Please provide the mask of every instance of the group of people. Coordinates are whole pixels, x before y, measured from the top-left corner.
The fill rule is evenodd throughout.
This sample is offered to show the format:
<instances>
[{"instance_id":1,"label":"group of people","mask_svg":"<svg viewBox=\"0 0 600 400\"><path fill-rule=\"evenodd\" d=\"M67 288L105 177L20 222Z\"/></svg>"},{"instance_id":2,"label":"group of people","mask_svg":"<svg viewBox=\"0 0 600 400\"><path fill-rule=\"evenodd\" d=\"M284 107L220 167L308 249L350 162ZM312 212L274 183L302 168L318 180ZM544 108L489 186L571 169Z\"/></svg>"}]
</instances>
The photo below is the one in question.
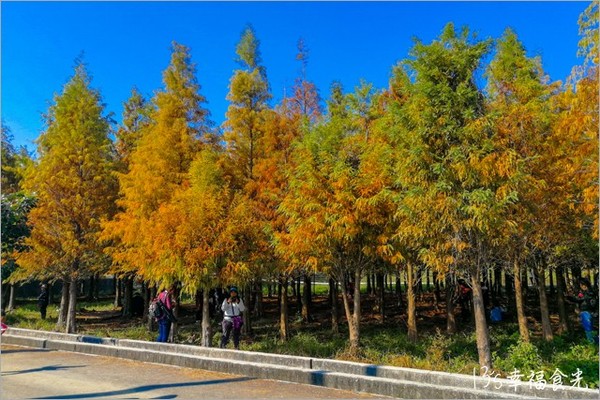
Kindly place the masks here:
<instances>
[{"instance_id":1,"label":"group of people","mask_svg":"<svg viewBox=\"0 0 600 400\"><path fill-rule=\"evenodd\" d=\"M235 350L239 348L243 320L242 316L246 309L243 301L239 296L238 288L234 286L229 289L229 295L222 302L220 308L223 313L223 318L221 323L222 333L220 347L225 348L232 337ZM598 343L598 336L594 329L594 320L598 320L598 295L587 278L580 278L579 291L575 296L567 296L567 300L578 305L580 322L588 341ZM173 312L175 301L173 297L175 286L160 292L155 301L159 301L166 311L160 317L156 318L159 330L157 342L168 342L172 322L176 321ZM455 298L461 309L461 316L464 322L470 319L471 312L472 290L465 280L459 278ZM46 318L49 296L47 285L43 283L38 300L38 305L42 319ZM490 319L493 324L502 321L504 311L496 300L490 310Z\"/></svg>"},{"instance_id":2,"label":"group of people","mask_svg":"<svg viewBox=\"0 0 600 400\"><path fill-rule=\"evenodd\" d=\"M599 340L597 330L594 329L594 321L598 324L598 289L594 290L588 278L580 278L579 283L579 289L576 295L570 295L566 297L567 301L577 305L579 309L579 320L589 342L598 344ZM469 320L471 316L472 298L472 289L464 279L459 279L454 298L461 310L461 318L464 322ZM501 322L504 318L505 310L497 300L494 300L489 313L489 318L492 323L496 323ZM484 290L484 303L487 303L488 298Z\"/></svg>"},{"instance_id":3,"label":"group of people","mask_svg":"<svg viewBox=\"0 0 600 400\"><path fill-rule=\"evenodd\" d=\"M231 336L233 339L234 349L239 350L241 331L243 324L242 314L246 309L243 301L239 296L238 288L234 286L229 289L229 296L224 299L221 305L221 311L223 312L222 329L222 335L220 345L221 348L225 348L228 344ZM158 324L159 329L158 342L167 342L173 320L172 312L175 302L173 298L175 287L171 287L162 291L157 297L157 301L160 301L167 311L160 317L156 319Z\"/></svg>"}]
</instances>

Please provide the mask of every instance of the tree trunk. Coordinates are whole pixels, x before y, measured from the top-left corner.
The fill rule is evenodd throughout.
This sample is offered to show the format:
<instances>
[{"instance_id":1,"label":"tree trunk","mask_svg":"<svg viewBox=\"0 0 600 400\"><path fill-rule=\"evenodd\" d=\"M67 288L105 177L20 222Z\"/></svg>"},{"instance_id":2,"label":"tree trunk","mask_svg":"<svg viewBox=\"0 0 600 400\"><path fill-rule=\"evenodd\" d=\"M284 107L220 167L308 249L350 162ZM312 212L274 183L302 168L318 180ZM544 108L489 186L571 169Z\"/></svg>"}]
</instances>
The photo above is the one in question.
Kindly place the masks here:
<instances>
[{"instance_id":1,"label":"tree trunk","mask_svg":"<svg viewBox=\"0 0 600 400\"><path fill-rule=\"evenodd\" d=\"M122 293L121 286L122 280L115 277L115 293L114 304L114 308L118 308L122 305L122 301L121 296L122 298L121 291Z\"/></svg>"},{"instance_id":2,"label":"tree trunk","mask_svg":"<svg viewBox=\"0 0 600 400\"><path fill-rule=\"evenodd\" d=\"M296 288L296 295L297 311L298 309L301 313L302 304L302 300L301 283L301 278L297 276L295 284Z\"/></svg>"},{"instance_id":3,"label":"tree trunk","mask_svg":"<svg viewBox=\"0 0 600 400\"><path fill-rule=\"evenodd\" d=\"M553 273L552 269L549 269L549 292L551 296L553 296L555 292L554 274Z\"/></svg>"},{"instance_id":4,"label":"tree trunk","mask_svg":"<svg viewBox=\"0 0 600 400\"><path fill-rule=\"evenodd\" d=\"M301 313L303 322L310 322L312 319L310 313L311 286L311 280L309 274L304 274L304 285L302 299L302 308Z\"/></svg>"},{"instance_id":5,"label":"tree trunk","mask_svg":"<svg viewBox=\"0 0 600 400\"><path fill-rule=\"evenodd\" d=\"M154 300L154 299L157 295L157 289L155 285L152 285L152 287L148 288L148 301L149 303ZM150 317L148 313L147 312L149 305L148 303L148 307L146 307L147 324L147 328L150 333L154 330L154 319Z\"/></svg>"},{"instance_id":6,"label":"tree trunk","mask_svg":"<svg viewBox=\"0 0 600 400\"><path fill-rule=\"evenodd\" d=\"M268 295L267 295L269 299L271 299L273 295L273 284L271 280L269 280L267 288L268 290Z\"/></svg>"},{"instance_id":7,"label":"tree trunk","mask_svg":"<svg viewBox=\"0 0 600 400\"><path fill-rule=\"evenodd\" d=\"M251 311L251 294L250 285L247 285L244 289L243 293L243 297L244 305L246 306L246 310L243 314L243 323L242 330L245 335L248 335L251 331L250 321L251 321L250 315Z\"/></svg>"},{"instance_id":8,"label":"tree trunk","mask_svg":"<svg viewBox=\"0 0 600 400\"><path fill-rule=\"evenodd\" d=\"M505 289L506 297L508 301L508 305L507 306L511 321L515 321L517 316L516 305L516 296L514 290L514 280L511 274L504 270Z\"/></svg>"},{"instance_id":9,"label":"tree trunk","mask_svg":"<svg viewBox=\"0 0 600 400\"><path fill-rule=\"evenodd\" d=\"M89 279L89 285L88 292L86 298L87 301L92 302L96 299L94 298L95 288L97 284L95 275L92 274Z\"/></svg>"},{"instance_id":10,"label":"tree trunk","mask_svg":"<svg viewBox=\"0 0 600 400\"><path fill-rule=\"evenodd\" d=\"M384 322L385 318L385 283L384 278L385 278L384 274L380 273L378 273L376 277L377 278L378 288L378 298L380 318L382 323Z\"/></svg>"},{"instance_id":11,"label":"tree trunk","mask_svg":"<svg viewBox=\"0 0 600 400\"><path fill-rule=\"evenodd\" d=\"M527 325L527 321L524 310L524 304L522 292L522 288L521 271L520 264L516 256L513 262L513 275L515 290L515 302L520 335L522 340L525 342L529 342L529 331Z\"/></svg>"},{"instance_id":12,"label":"tree trunk","mask_svg":"<svg viewBox=\"0 0 600 400\"><path fill-rule=\"evenodd\" d=\"M556 270L557 294L557 299L559 315L559 333L565 333L569 332L569 324L566 304L565 299L566 286L563 273L563 267L559 266Z\"/></svg>"},{"instance_id":13,"label":"tree trunk","mask_svg":"<svg viewBox=\"0 0 600 400\"><path fill-rule=\"evenodd\" d=\"M123 291L123 298L122 305L123 303L122 312L122 316L127 317L131 317L132 313L131 307L133 295L133 277L128 277L123 280L124 293Z\"/></svg>"},{"instance_id":14,"label":"tree trunk","mask_svg":"<svg viewBox=\"0 0 600 400\"><path fill-rule=\"evenodd\" d=\"M396 284L395 291L397 299L397 305L400 309L400 311L403 307L403 301L402 297L401 284L400 275L399 272L396 276Z\"/></svg>"},{"instance_id":15,"label":"tree trunk","mask_svg":"<svg viewBox=\"0 0 600 400\"><path fill-rule=\"evenodd\" d=\"M263 286L262 279L259 279L255 286L256 288L256 310L255 314L257 318L258 318L262 317L264 313L263 308Z\"/></svg>"},{"instance_id":16,"label":"tree trunk","mask_svg":"<svg viewBox=\"0 0 600 400\"><path fill-rule=\"evenodd\" d=\"M202 318L201 327L202 333L201 346L206 347L211 347L212 343L212 333L210 315L210 301L209 303L210 290L206 287L202 292Z\"/></svg>"},{"instance_id":17,"label":"tree trunk","mask_svg":"<svg viewBox=\"0 0 600 400\"><path fill-rule=\"evenodd\" d=\"M502 295L501 291L502 285L502 270L498 265L494 270L494 292L493 290L494 296L494 300L495 300L499 299Z\"/></svg>"},{"instance_id":18,"label":"tree trunk","mask_svg":"<svg viewBox=\"0 0 600 400\"><path fill-rule=\"evenodd\" d=\"M479 363L480 367L484 367L491 368L492 366L489 332L487 323L482 290L480 280L480 273L479 268L471 273L471 283L473 291L473 304L475 320L477 344L479 359Z\"/></svg>"},{"instance_id":19,"label":"tree trunk","mask_svg":"<svg viewBox=\"0 0 600 400\"><path fill-rule=\"evenodd\" d=\"M76 309L78 290L78 280L75 278L71 280L69 287L69 293L68 310L66 322L66 333L76 333L77 326L76 323Z\"/></svg>"},{"instance_id":20,"label":"tree trunk","mask_svg":"<svg viewBox=\"0 0 600 400\"><path fill-rule=\"evenodd\" d=\"M434 305L436 310L439 310L439 304L441 301L441 291L440 286L439 277L437 272L433 272L433 279L435 287L434 290Z\"/></svg>"},{"instance_id":21,"label":"tree trunk","mask_svg":"<svg viewBox=\"0 0 600 400\"><path fill-rule=\"evenodd\" d=\"M367 274L367 289L366 287L367 294L371 294L372 293L371 280L371 275L369 274Z\"/></svg>"},{"instance_id":22,"label":"tree trunk","mask_svg":"<svg viewBox=\"0 0 600 400\"><path fill-rule=\"evenodd\" d=\"M173 309L173 315L177 318L179 318L180 310L180 289L178 284L173 294L175 302ZM170 343L174 343L178 333L178 322L172 322L168 340Z\"/></svg>"},{"instance_id":23,"label":"tree trunk","mask_svg":"<svg viewBox=\"0 0 600 400\"><path fill-rule=\"evenodd\" d=\"M333 278L329 278L329 287L331 303L331 313L332 329L332 333L337 334L339 333L339 315L338 306L337 283Z\"/></svg>"},{"instance_id":24,"label":"tree trunk","mask_svg":"<svg viewBox=\"0 0 600 400\"><path fill-rule=\"evenodd\" d=\"M10 292L9 296L8 309L7 311L13 311L16 307L16 289L15 284L10 284Z\"/></svg>"},{"instance_id":25,"label":"tree trunk","mask_svg":"<svg viewBox=\"0 0 600 400\"><path fill-rule=\"evenodd\" d=\"M429 269L426 269L425 274L426 272L426 280L427 292L431 291L430 273Z\"/></svg>"},{"instance_id":26,"label":"tree trunk","mask_svg":"<svg viewBox=\"0 0 600 400\"><path fill-rule=\"evenodd\" d=\"M288 316L288 280L289 279L285 278L280 280L279 286L280 288L279 292L280 296L280 340L284 342L288 340L289 335Z\"/></svg>"},{"instance_id":27,"label":"tree trunk","mask_svg":"<svg viewBox=\"0 0 600 400\"><path fill-rule=\"evenodd\" d=\"M357 351L359 347L359 337L360 333L359 329L356 325L356 319L352 312L350 308L350 304L349 293L347 292L346 285L341 285L342 289L343 300L345 312L349 330L349 339L350 347L351 351ZM356 295L357 289L355 284L355 291L354 289L355 297L355 306L356 304ZM355 313L357 311L355 308Z\"/></svg>"},{"instance_id":28,"label":"tree trunk","mask_svg":"<svg viewBox=\"0 0 600 400\"><path fill-rule=\"evenodd\" d=\"M407 311L408 317L408 337L411 342L416 342L418 337L416 321L415 283L415 273L413 264L410 261L407 265L407 299L408 307Z\"/></svg>"},{"instance_id":29,"label":"tree trunk","mask_svg":"<svg viewBox=\"0 0 600 400\"><path fill-rule=\"evenodd\" d=\"M549 341L553 340L553 335L549 315L549 311L545 286L545 268L546 264L545 262L540 266L535 266L534 269L538 283L538 288L540 304L540 308L542 324L543 334L544 340Z\"/></svg>"},{"instance_id":30,"label":"tree trunk","mask_svg":"<svg viewBox=\"0 0 600 400\"><path fill-rule=\"evenodd\" d=\"M455 288L452 282L452 277L450 274L446 274L446 305L447 325L446 329L448 334L453 334L457 332L456 324L456 320L454 312L454 301L453 297Z\"/></svg>"},{"instance_id":31,"label":"tree trunk","mask_svg":"<svg viewBox=\"0 0 600 400\"><path fill-rule=\"evenodd\" d=\"M143 312L142 319L143 321L147 320L148 316L148 311L150 303L150 291L145 281L142 284L142 291L144 304L143 308Z\"/></svg>"},{"instance_id":32,"label":"tree trunk","mask_svg":"<svg viewBox=\"0 0 600 400\"><path fill-rule=\"evenodd\" d=\"M58 318L56 329L59 330L65 328L67 319L69 303L69 299L70 285L66 280L62 280L62 287L61 300Z\"/></svg>"}]
</instances>

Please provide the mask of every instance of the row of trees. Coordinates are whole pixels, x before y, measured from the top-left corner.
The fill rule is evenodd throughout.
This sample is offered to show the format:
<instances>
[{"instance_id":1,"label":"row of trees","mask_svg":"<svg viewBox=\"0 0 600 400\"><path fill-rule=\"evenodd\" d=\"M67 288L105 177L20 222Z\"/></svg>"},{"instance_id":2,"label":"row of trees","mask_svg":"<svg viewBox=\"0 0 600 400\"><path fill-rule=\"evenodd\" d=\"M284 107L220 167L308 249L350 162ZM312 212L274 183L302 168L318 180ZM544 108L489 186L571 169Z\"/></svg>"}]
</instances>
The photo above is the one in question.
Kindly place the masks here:
<instances>
[{"instance_id":1,"label":"row of trees","mask_svg":"<svg viewBox=\"0 0 600 400\"><path fill-rule=\"evenodd\" d=\"M272 108L270 88L255 32L248 26L235 50L239 64L230 81L226 119L221 131L212 126L188 47L174 43L170 63L163 75L164 88L148 101L136 89L124 106L123 121L111 142L111 122L82 62L48 111L45 130L38 140L38 158L24 169L21 189L36 200L28 216L29 235L8 253L19 267L10 280L28 279L63 280L60 320L68 332L76 331L77 282L87 276L109 272L129 281L137 277L149 287L177 284L189 294L203 293L202 344L210 346L209 288L233 283L248 288L261 286L264 279L277 279L280 285L280 339L288 338L287 287L293 278L304 276L306 293L313 271L329 275L333 292L339 283L352 348L360 346L361 306L360 280L369 272L405 271L407 278L408 335L417 341L415 290L419 268L430 268L449 290L454 279L465 276L471 285L480 365L492 366L481 284L490 269L509 271L514 281L514 296L522 339L529 340L520 280L525 266L536 270L545 339L552 336L544 284L547 271L554 268L560 285L570 261L597 251L598 111L598 3L593 2L580 19L584 64L576 69L566 84L548 81L539 58L529 58L517 35L508 29L499 40L477 40L465 28L458 33L451 23L428 45L417 40L408 57L393 68L388 89L376 90L365 81L349 94L335 82L324 110L316 86L307 79L308 50L301 40L297 48L301 71L290 95ZM455 330L452 302L447 302L448 331ZM337 303L333 300L333 329L338 330ZM494 49L496 53L486 66L482 62Z\"/></svg>"}]
</instances>

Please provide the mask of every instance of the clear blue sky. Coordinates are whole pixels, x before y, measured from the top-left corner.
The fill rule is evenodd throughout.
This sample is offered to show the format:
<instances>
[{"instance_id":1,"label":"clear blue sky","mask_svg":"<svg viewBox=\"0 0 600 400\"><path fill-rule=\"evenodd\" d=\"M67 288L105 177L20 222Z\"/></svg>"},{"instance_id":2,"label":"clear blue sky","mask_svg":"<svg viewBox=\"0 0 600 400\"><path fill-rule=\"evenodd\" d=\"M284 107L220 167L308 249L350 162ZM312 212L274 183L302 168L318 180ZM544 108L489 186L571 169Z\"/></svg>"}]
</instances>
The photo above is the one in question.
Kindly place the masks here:
<instances>
[{"instance_id":1,"label":"clear blue sky","mask_svg":"<svg viewBox=\"0 0 600 400\"><path fill-rule=\"evenodd\" d=\"M229 80L236 66L234 50L241 32L247 23L252 23L261 42L261 51L276 102L281 98L285 87L291 86L301 67L295 59L297 38L303 37L310 50L308 76L318 85L322 97L328 97L330 84L335 80L341 81L346 90L352 90L362 77L379 88L386 87L391 68L397 61L407 57L414 36L428 43L437 36L447 22L468 26L483 38L498 38L507 27L514 28L530 54L542 56L544 68L553 80L564 80L577 62L578 16L588 6L587 2L231 2L1 2L2 61L2 118L12 131L15 145L27 145L30 150L34 149L33 141L43 128L41 115L71 75L75 58L83 51L96 88L100 89L108 112L113 112L115 120L121 121L122 104L129 96L132 86L136 86L148 97L162 86L162 72L169 63L169 45L173 39L192 48L192 57L198 68L198 79L214 121L219 124L224 120Z\"/></svg>"}]
</instances>

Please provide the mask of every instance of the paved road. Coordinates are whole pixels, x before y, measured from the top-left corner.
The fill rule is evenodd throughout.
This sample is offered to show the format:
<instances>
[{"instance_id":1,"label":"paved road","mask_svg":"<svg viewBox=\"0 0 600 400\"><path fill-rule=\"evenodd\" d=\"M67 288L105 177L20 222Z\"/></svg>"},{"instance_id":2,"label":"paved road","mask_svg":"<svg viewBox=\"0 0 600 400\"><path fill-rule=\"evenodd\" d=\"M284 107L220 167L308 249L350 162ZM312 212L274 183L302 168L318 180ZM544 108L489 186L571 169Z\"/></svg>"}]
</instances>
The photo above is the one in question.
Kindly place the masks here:
<instances>
[{"instance_id":1,"label":"paved road","mask_svg":"<svg viewBox=\"0 0 600 400\"><path fill-rule=\"evenodd\" d=\"M313 386L236 376L208 371L162 365L112 358L57 351L2 345L0 359L1 378L0 383L0 399L93 399L104 398L137 399L143 398L160 399L271 399L325 399L380 398L375 396Z\"/></svg>"}]
</instances>

